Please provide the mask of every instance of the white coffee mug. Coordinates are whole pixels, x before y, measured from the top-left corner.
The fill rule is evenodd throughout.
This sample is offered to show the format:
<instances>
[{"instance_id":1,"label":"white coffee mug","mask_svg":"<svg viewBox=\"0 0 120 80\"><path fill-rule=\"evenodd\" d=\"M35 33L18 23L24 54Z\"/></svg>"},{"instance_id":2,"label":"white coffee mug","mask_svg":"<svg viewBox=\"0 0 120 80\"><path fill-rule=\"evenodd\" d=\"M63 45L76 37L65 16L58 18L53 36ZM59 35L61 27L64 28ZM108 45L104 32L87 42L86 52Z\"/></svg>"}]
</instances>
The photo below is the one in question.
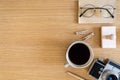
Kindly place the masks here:
<instances>
[{"instance_id":1,"label":"white coffee mug","mask_svg":"<svg viewBox=\"0 0 120 80\"><path fill-rule=\"evenodd\" d=\"M93 51L89 44L83 41L76 41L72 43L68 48L66 53L66 57L67 63L66 62L64 66L66 67L70 66L74 68L83 68L87 67L92 63L94 56ZM90 56L88 60L85 64L79 65L76 64L71 61L69 57L69 52L72 46L78 43L83 44L89 49L90 55Z\"/></svg>"}]
</instances>

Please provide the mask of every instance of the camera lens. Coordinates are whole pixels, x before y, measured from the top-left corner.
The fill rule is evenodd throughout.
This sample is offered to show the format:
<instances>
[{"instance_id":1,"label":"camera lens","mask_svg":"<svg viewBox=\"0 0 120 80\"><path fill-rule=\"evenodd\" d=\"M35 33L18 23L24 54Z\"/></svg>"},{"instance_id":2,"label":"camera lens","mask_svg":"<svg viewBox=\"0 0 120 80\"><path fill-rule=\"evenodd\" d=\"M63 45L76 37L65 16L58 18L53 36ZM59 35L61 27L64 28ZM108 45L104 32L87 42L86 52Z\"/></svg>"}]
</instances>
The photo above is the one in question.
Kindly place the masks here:
<instances>
[{"instance_id":1,"label":"camera lens","mask_svg":"<svg viewBox=\"0 0 120 80\"><path fill-rule=\"evenodd\" d=\"M118 80L116 76L112 74L106 77L108 78L105 80Z\"/></svg>"}]
</instances>

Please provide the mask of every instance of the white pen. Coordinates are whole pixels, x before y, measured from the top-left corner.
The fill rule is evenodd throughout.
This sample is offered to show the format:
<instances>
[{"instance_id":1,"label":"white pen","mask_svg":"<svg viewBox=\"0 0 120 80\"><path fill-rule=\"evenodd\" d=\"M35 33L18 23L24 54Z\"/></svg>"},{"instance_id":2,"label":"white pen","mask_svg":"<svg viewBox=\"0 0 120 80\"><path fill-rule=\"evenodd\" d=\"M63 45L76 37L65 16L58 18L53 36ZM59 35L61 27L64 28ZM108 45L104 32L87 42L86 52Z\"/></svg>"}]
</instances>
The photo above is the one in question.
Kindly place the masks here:
<instances>
[{"instance_id":1,"label":"white pen","mask_svg":"<svg viewBox=\"0 0 120 80\"><path fill-rule=\"evenodd\" d=\"M85 33L89 30L81 30L83 31L79 31L75 32L76 35L80 35L87 34Z\"/></svg>"},{"instance_id":2,"label":"white pen","mask_svg":"<svg viewBox=\"0 0 120 80\"><path fill-rule=\"evenodd\" d=\"M95 35L92 31L91 33L90 33L86 36L81 39L84 41L85 41L89 39L90 38Z\"/></svg>"},{"instance_id":3,"label":"white pen","mask_svg":"<svg viewBox=\"0 0 120 80\"><path fill-rule=\"evenodd\" d=\"M73 73L69 71L66 72L66 73L73 77L74 77L80 80L86 80L76 74Z\"/></svg>"}]
</instances>

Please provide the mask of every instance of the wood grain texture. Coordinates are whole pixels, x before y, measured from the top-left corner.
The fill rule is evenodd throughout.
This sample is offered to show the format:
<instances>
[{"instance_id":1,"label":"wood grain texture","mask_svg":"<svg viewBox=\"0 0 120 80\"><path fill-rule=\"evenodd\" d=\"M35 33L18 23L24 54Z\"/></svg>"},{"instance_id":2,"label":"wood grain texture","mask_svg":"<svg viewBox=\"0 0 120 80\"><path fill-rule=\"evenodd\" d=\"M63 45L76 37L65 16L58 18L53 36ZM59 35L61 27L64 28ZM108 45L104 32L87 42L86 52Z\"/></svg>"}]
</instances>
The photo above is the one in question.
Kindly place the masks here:
<instances>
[{"instance_id":1,"label":"wood grain texture","mask_svg":"<svg viewBox=\"0 0 120 80\"><path fill-rule=\"evenodd\" d=\"M63 65L66 61L65 56L66 51L68 46L74 41L78 40L83 36L78 36L73 33L75 32L84 29L88 29L90 33L91 32L95 32L95 36L87 41L91 46L93 49L95 56L95 58L100 57L109 58L116 61L116 62L120 63L120 22L119 24L120 18L120 1L118 0L117 9L117 16L115 24L87 24L81 25L77 23L77 0L0 0L0 80L75 80L77 79L73 78L65 73L65 71L69 70L74 72L87 79L92 80L87 74L88 67L87 69L74 69L70 67L66 69L65 69ZM101 44L100 37L100 27L104 25L113 25L117 26L117 48L115 49L102 49L100 45Z\"/></svg>"}]
</instances>

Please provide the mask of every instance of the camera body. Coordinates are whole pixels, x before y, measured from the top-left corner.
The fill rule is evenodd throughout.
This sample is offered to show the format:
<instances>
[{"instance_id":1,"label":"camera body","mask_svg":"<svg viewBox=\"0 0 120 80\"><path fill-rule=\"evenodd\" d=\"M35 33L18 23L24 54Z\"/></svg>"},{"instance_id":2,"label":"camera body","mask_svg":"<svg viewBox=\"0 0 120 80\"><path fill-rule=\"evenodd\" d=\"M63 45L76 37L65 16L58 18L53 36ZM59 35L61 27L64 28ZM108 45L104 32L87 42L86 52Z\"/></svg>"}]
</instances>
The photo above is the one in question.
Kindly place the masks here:
<instances>
[{"instance_id":1,"label":"camera body","mask_svg":"<svg viewBox=\"0 0 120 80\"><path fill-rule=\"evenodd\" d=\"M120 65L119 64L114 62L110 60L109 59L106 63L105 60L96 59L93 63L89 70L88 74L93 77L97 80L120 80Z\"/></svg>"}]
</instances>

